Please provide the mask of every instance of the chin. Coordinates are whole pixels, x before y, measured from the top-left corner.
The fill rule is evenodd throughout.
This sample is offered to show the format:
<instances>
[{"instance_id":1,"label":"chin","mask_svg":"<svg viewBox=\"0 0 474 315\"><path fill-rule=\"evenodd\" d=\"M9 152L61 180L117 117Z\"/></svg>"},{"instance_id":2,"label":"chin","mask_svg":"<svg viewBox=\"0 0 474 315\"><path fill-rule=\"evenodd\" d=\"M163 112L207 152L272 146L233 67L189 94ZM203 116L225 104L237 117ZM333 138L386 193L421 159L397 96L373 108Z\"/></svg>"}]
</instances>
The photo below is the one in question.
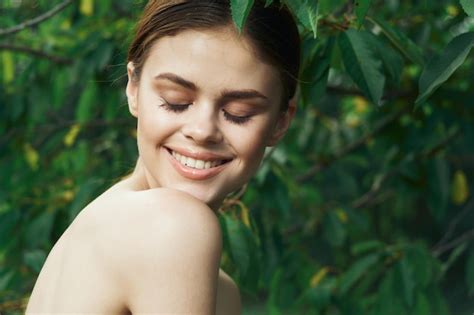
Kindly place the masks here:
<instances>
[{"instance_id":1,"label":"chin","mask_svg":"<svg viewBox=\"0 0 474 315\"><path fill-rule=\"evenodd\" d=\"M171 187L173 188L180 191L184 192L192 196L201 201L210 207L214 210L219 207L224 197L219 198L219 197L212 193L208 191L200 191L197 189L193 187Z\"/></svg>"}]
</instances>

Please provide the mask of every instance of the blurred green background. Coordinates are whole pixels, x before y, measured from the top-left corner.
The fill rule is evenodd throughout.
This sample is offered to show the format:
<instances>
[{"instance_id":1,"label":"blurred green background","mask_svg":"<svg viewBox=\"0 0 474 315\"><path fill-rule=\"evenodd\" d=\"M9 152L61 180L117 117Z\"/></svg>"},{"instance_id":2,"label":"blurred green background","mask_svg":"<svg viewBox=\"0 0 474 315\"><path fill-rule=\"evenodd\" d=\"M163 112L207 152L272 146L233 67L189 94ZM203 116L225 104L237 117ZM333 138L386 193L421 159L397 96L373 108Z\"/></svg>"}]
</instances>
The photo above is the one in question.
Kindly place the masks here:
<instances>
[{"instance_id":1,"label":"blurred green background","mask_svg":"<svg viewBox=\"0 0 474 315\"><path fill-rule=\"evenodd\" d=\"M472 315L474 311L474 199L472 195L474 176L474 53L474 0L369 1L311 0L285 0L298 20L304 49L298 114L284 142L268 153L259 172L242 193L228 199L220 218L224 233L223 267L238 283L244 299L244 314L275 314ZM124 90L126 80L125 55L137 19L146 1L130 0L53 0L0 0L0 314L21 314L38 274L51 247L83 207L133 168L137 157L135 121L128 112ZM241 26L252 0L233 0L233 13L236 24Z\"/></svg>"}]
</instances>

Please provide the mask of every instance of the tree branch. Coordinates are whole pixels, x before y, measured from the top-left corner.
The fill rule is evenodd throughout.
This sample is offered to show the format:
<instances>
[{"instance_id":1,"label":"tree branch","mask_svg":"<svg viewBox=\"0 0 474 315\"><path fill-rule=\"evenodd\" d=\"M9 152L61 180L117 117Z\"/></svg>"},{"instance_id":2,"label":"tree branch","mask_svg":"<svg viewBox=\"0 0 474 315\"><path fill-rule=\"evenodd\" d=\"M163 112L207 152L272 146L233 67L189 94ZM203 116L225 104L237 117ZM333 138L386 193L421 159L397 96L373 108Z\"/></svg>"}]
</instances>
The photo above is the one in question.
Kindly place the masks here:
<instances>
[{"instance_id":1,"label":"tree branch","mask_svg":"<svg viewBox=\"0 0 474 315\"><path fill-rule=\"evenodd\" d=\"M346 96L355 96L353 95L361 96L365 96L362 91L356 88L353 88L336 85L327 85L326 90L327 93ZM385 102L400 98L416 98L418 92L414 90L390 90L385 93L382 98L382 102Z\"/></svg>"},{"instance_id":2,"label":"tree branch","mask_svg":"<svg viewBox=\"0 0 474 315\"><path fill-rule=\"evenodd\" d=\"M371 203L377 196L382 187L385 182L399 171L400 165L385 173L378 179L374 180L370 190L365 193L360 197L351 203L352 207L356 209L363 207ZM450 144L455 137L460 134L460 130L457 128L449 130L447 136L442 139L431 147L423 151L416 154L416 155L407 157L402 163L407 162L426 157L431 157ZM448 239L443 238L443 242ZM450 238L449 234L446 238ZM472 205L474 207L474 200ZM441 240L438 244L442 243Z\"/></svg>"},{"instance_id":3,"label":"tree branch","mask_svg":"<svg viewBox=\"0 0 474 315\"><path fill-rule=\"evenodd\" d=\"M33 48L24 46L20 46L8 44L0 44L0 50L7 50L16 51L22 53L30 54L37 57L47 59L55 63L62 64L71 64L73 60L62 57L50 54L40 50L37 50Z\"/></svg>"},{"instance_id":4,"label":"tree branch","mask_svg":"<svg viewBox=\"0 0 474 315\"><path fill-rule=\"evenodd\" d=\"M433 247L432 252L435 257L438 257L445 252L461 244L474 238L474 229L468 231L450 242L448 242L455 230L457 226L462 220L474 207L474 197L460 213L456 215L449 225L445 234L437 244ZM369 191L368 191L360 197L352 202L351 206L356 209L366 206L373 202L379 195L378 195L384 183L395 174L399 171L400 166L399 166L385 173L378 179L374 181ZM450 144L451 144L453 139L460 134L459 128L452 128L445 137L431 147L410 157L405 162L411 161L426 157L431 157L437 154L441 150Z\"/></svg>"},{"instance_id":5,"label":"tree branch","mask_svg":"<svg viewBox=\"0 0 474 315\"><path fill-rule=\"evenodd\" d=\"M9 28L4 29L0 29L0 37L10 35L21 31L26 28L34 26L41 23L59 13L76 0L66 0L61 3L57 5L50 10L32 19L19 24Z\"/></svg>"},{"instance_id":6,"label":"tree branch","mask_svg":"<svg viewBox=\"0 0 474 315\"><path fill-rule=\"evenodd\" d=\"M300 176L296 177L296 181L301 183L307 181L313 176L320 171L346 155L351 153L359 148L364 145L367 141L369 139L380 132L393 122L397 120L407 109L404 109L394 113L390 114L382 119L376 123L374 128L359 138L340 150L329 157L323 160L319 161L306 172Z\"/></svg>"},{"instance_id":7,"label":"tree branch","mask_svg":"<svg viewBox=\"0 0 474 315\"><path fill-rule=\"evenodd\" d=\"M441 255L445 251L453 247L449 246L445 249L447 246L455 241L449 242L447 241L450 239L459 223L463 220L465 216L471 212L472 208L474 208L474 198L471 198L470 202L465 206L463 210L456 215L450 223L445 233L438 243L433 247L433 253L437 256Z\"/></svg>"},{"instance_id":8,"label":"tree branch","mask_svg":"<svg viewBox=\"0 0 474 315\"><path fill-rule=\"evenodd\" d=\"M434 249L433 248L432 254L436 257L438 257L447 251L448 251L463 243L471 240L474 239L474 229L472 229L465 232L461 235L450 242L447 243Z\"/></svg>"}]
</instances>

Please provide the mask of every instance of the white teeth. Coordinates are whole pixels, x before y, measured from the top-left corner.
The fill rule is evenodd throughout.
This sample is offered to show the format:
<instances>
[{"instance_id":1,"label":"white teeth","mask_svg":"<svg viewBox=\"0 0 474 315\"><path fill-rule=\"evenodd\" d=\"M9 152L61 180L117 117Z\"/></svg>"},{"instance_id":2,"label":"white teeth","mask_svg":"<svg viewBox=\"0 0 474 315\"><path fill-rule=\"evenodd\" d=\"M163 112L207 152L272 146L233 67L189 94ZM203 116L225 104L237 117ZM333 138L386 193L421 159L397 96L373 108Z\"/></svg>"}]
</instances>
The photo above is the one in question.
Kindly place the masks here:
<instances>
[{"instance_id":1,"label":"white teeth","mask_svg":"<svg viewBox=\"0 0 474 315\"><path fill-rule=\"evenodd\" d=\"M210 161L198 160L188 157L186 157L174 151L171 151L174 158L183 165L189 167L199 169L207 169L215 167L222 164L224 162L222 161Z\"/></svg>"},{"instance_id":2,"label":"white teeth","mask_svg":"<svg viewBox=\"0 0 474 315\"><path fill-rule=\"evenodd\" d=\"M204 169L205 162L201 160L197 160L195 163L195 166L194 167L198 169Z\"/></svg>"},{"instance_id":3,"label":"white teeth","mask_svg":"<svg viewBox=\"0 0 474 315\"><path fill-rule=\"evenodd\" d=\"M195 159L188 157L187 160L186 165L193 168L195 167L196 161Z\"/></svg>"}]
</instances>

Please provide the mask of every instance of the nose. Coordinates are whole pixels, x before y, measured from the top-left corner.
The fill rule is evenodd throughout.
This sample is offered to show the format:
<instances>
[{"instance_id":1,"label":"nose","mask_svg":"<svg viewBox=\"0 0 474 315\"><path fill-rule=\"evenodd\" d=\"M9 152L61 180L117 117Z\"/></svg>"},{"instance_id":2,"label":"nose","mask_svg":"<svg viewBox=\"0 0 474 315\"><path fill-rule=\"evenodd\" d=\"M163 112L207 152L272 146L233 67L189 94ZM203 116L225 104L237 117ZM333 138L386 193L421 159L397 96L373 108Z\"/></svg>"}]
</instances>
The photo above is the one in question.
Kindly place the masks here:
<instances>
[{"instance_id":1,"label":"nose","mask_svg":"<svg viewBox=\"0 0 474 315\"><path fill-rule=\"evenodd\" d=\"M216 144L223 140L223 136L218 123L218 113L216 114L211 106L200 106L195 103L196 109L194 113L182 128L182 131L186 138L190 139L197 143L202 144Z\"/></svg>"}]
</instances>

